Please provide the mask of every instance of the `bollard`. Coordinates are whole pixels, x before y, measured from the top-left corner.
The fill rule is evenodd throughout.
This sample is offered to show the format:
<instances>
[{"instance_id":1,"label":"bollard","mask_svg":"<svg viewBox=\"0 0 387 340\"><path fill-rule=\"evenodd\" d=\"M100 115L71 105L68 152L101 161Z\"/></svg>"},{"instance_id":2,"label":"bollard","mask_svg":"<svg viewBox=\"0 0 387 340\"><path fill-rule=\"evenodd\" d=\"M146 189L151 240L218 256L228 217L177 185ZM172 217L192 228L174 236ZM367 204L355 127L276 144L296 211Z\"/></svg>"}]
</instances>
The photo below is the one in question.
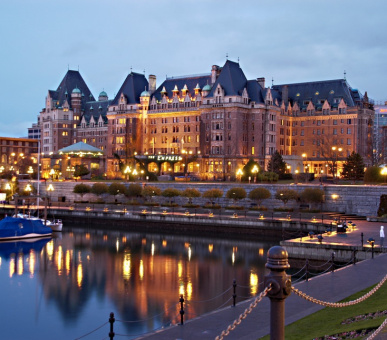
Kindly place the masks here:
<instances>
[{"instance_id":1,"label":"bollard","mask_svg":"<svg viewBox=\"0 0 387 340\"><path fill-rule=\"evenodd\" d=\"M361 234L361 245L363 248L364 236L363 231Z\"/></svg>"},{"instance_id":2,"label":"bollard","mask_svg":"<svg viewBox=\"0 0 387 340\"><path fill-rule=\"evenodd\" d=\"M237 306L236 305L236 295L237 297L236 292L236 285L237 287L236 283L236 279L234 279L233 282L233 307Z\"/></svg>"},{"instance_id":3,"label":"bollard","mask_svg":"<svg viewBox=\"0 0 387 340\"><path fill-rule=\"evenodd\" d=\"M306 281L308 281L308 276L309 262L307 258L306 263Z\"/></svg>"},{"instance_id":4,"label":"bollard","mask_svg":"<svg viewBox=\"0 0 387 340\"><path fill-rule=\"evenodd\" d=\"M335 252L332 252L331 259L331 272L334 272L335 269L334 266Z\"/></svg>"},{"instance_id":5,"label":"bollard","mask_svg":"<svg viewBox=\"0 0 387 340\"><path fill-rule=\"evenodd\" d=\"M115 321L114 314L112 311L110 314L109 322L110 324L110 330L109 334L110 340L113 340L115 334L113 330L113 325Z\"/></svg>"},{"instance_id":6,"label":"bollard","mask_svg":"<svg viewBox=\"0 0 387 340\"><path fill-rule=\"evenodd\" d=\"M181 323L179 324L183 325L184 323L184 308L183 303L184 305L184 300L183 295L181 295L179 301L181 305L180 315L181 317Z\"/></svg>"},{"instance_id":7,"label":"bollard","mask_svg":"<svg viewBox=\"0 0 387 340\"><path fill-rule=\"evenodd\" d=\"M356 265L356 259L357 261L356 257L356 253L357 251L355 248L353 251L353 264Z\"/></svg>"},{"instance_id":8,"label":"bollard","mask_svg":"<svg viewBox=\"0 0 387 340\"><path fill-rule=\"evenodd\" d=\"M270 338L277 340L285 340L285 334L284 328L285 324L285 299L291 294L291 277L284 271L289 268L287 251L282 246L275 246L270 248L267 255L267 260L266 267L270 270L269 274L265 276L265 287L271 286L271 288L266 295L270 298Z\"/></svg>"},{"instance_id":9,"label":"bollard","mask_svg":"<svg viewBox=\"0 0 387 340\"><path fill-rule=\"evenodd\" d=\"M374 259L374 242L371 242L372 255L372 259Z\"/></svg>"}]
</instances>

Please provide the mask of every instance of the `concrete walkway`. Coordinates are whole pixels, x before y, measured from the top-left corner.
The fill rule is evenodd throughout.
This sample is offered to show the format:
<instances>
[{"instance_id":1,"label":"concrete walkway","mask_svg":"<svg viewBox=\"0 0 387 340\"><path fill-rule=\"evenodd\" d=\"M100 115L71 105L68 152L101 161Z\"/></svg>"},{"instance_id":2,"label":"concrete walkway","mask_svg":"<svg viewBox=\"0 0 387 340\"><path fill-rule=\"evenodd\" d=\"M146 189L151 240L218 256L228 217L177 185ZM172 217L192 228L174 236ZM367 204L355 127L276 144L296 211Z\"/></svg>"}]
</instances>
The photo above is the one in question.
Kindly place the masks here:
<instances>
[{"instance_id":1,"label":"concrete walkway","mask_svg":"<svg viewBox=\"0 0 387 340\"><path fill-rule=\"evenodd\" d=\"M355 293L379 282L387 273L387 254L380 254L374 258L331 272L315 277L307 282L303 282L293 285L298 289L313 297L324 301L337 302ZM141 339L177 339L181 340L214 339L246 309L253 300L238 303L236 307L228 307L216 312L210 313L186 322L183 326L173 326L162 331L141 337ZM225 338L231 340L246 340L257 339L269 333L270 300L265 297L238 327ZM328 238L331 243L342 243L354 245L360 245L360 233L364 232L364 240L373 237L378 245L380 223L361 221L356 221L358 229L344 236L336 235ZM290 297L286 299L286 315L285 320L286 324L290 324L325 307L307 301L292 293ZM377 339L387 339L387 333L378 335Z\"/></svg>"}]
</instances>

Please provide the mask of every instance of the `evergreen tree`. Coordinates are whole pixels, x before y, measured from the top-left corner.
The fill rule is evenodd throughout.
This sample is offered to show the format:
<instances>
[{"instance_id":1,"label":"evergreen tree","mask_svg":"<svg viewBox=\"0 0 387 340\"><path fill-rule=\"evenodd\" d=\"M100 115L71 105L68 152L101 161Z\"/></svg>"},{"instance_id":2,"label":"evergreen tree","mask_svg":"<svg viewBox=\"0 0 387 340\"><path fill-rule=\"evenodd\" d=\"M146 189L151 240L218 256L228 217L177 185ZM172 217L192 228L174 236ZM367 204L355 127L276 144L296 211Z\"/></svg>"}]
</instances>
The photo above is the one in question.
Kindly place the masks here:
<instances>
[{"instance_id":1,"label":"evergreen tree","mask_svg":"<svg viewBox=\"0 0 387 340\"><path fill-rule=\"evenodd\" d=\"M365 165L363 161L363 159L359 153L352 152L347 158L346 162L343 165L343 170L342 175L345 179L354 180L359 180L363 178L364 176L364 171Z\"/></svg>"},{"instance_id":2,"label":"evergreen tree","mask_svg":"<svg viewBox=\"0 0 387 340\"><path fill-rule=\"evenodd\" d=\"M278 151L275 151L270 160L268 166L268 171L276 173L279 175L282 175L286 173L286 164L283 160L282 156L281 155Z\"/></svg>"},{"instance_id":3,"label":"evergreen tree","mask_svg":"<svg viewBox=\"0 0 387 340\"><path fill-rule=\"evenodd\" d=\"M252 159L250 159L247 164L243 167L243 174L241 178L242 181L248 181L249 177L253 180L255 176L256 178L261 171L261 169L258 163Z\"/></svg>"}]
</instances>

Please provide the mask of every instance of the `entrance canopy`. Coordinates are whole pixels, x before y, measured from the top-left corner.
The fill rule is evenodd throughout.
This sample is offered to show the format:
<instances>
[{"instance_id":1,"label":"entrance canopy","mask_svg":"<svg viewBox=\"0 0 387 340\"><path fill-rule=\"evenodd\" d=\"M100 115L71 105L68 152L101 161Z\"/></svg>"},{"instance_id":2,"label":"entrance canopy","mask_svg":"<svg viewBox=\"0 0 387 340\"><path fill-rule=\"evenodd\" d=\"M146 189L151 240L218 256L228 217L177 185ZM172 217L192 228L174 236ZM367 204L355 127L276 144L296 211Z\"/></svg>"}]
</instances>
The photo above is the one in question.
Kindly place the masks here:
<instances>
[{"instance_id":1,"label":"entrance canopy","mask_svg":"<svg viewBox=\"0 0 387 340\"><path fill-rule=\"evenodd\" d=\"M83 142L79 142L77 143L72 145L58 150L59 155L65 154L63 155L74 155L82 157L87 156L101 156L104 154L103 150L102 150L91 145L87 144Z\"/></svg>"}]
</instances>

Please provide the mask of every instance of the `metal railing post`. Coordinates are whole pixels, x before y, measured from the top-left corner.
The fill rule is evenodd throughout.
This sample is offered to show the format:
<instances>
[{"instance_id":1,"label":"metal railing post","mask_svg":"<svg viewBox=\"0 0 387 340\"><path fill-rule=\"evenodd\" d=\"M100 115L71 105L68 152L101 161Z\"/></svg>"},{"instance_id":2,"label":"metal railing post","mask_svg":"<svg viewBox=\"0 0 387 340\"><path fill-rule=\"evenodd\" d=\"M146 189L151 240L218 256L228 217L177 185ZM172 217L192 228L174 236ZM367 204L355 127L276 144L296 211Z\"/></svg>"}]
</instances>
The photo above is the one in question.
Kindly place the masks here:
<instances>
[{"instance_id":1,"label":"metal railing post","mask_svg":"<svg viewBox=\"0 0 387 340\"><path fill-rule=\"evenodd\" d=\"M181 305L180 313L181 319L181 323L179 324L183 325L184 323L184 300L183 295L181 295L179 301Z\"/></svg>"},{"instance_id":2,"label":"metal railing post","mask_svg":"<svg viewBox=\"0 0 387 340\"><path fill-rule=\"evenodd\" d=\"M331 272L334 272L335 269L334 266L335 252L332 252L331 259Z\"/></svg>"},{"instance_id":3,"label":"metal railing post","mask_svg":"<svg viewBox=\"0 0 387 340\"><path fill-rule=\"evenodd\" d=\"M361 236L361 245L363 248L364 239L364 235L362 231Z\"/></svg>"},{"instance_id":4,"label":"metal railing post","mask_svg":"<svg viewBox=\"0 0 387 340\"><path fill-rule=\"evenodd\" d=\"M309 277L308 278L309 270L309 262L307 258L306 263L306 281L308 281Z\"/></svg>"},{"instance_id":5,"label":"metal railing post","mask_svg":"<svg viewBox=\"0 0 387 340\"><path fill-rule=\"evenodd\" d=\"M237 284L236 283L236 279L234 279L233 282L233 306L234 308L236 305L236 288Z\"/></svg>"},{"instance_id":6,"label":"metal railing post","mask_svg":"<svg viewBox=\"0 0 387 340\"><path fill-rule=\"evenodd\" d=\"M110 326L110 330L109 334L110 340L113 340L115 334L113 330L113 325L115 321L114 314L112 311L110 314L109 320Z\"/></svg>"},{"instance_id":7,"label":"metal railing post","mask_svg":"<svg viewBox=\"0 0 387 340\"><path fill-rule=\"evenodd\" d=\"M282 246L274 246L268 250L266 267L270 270L269 274L265 276L265 287L270 286L271 289L268 291L267 295L270 299L270 338L277 340L285 340L285 299L291 294L291 277L284 271L290 267L288 260L288 253Z\"/></svg>"}]
</instances>

